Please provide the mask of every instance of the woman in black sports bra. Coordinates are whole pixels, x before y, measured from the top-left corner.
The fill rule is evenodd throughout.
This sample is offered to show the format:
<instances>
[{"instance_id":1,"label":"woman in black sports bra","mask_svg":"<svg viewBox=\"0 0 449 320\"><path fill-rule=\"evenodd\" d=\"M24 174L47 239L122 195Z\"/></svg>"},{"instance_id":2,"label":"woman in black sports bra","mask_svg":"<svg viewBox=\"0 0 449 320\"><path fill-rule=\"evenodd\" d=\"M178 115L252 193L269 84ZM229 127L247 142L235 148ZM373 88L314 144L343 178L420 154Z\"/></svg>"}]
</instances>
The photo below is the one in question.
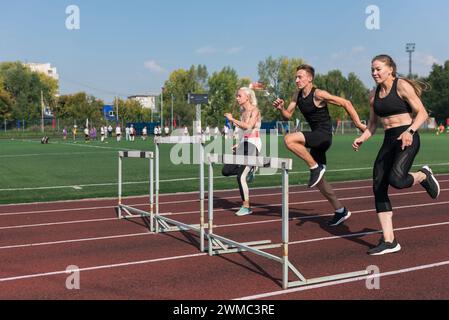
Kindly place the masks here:
<instances>
[{"instance_id":1,"label":"woman in black sports bra","mask_svg":"<svg viewBox=\"0 0 449 320\"><path fill-rule=\"evenodd\" d=\"M380 255L400 251L401 247L394 236L392 219L393 215L392 207L388 195L388 189L390 185L397 189L409 188L417 184L421 184L433 199L438 198L440 187L431 170L428 166L424 166L421 170L415 173L409 172L420 147L420 138L417 131L428 118L428 114L420 98L422 91L421 86L413 81L397 77L397 66L391 57L387 55L379 55L372 60L372 75L377 85L377 89L370 94L370 118L367 130L358 138L353 143L354 150L358 151L363 142L367 141L376 131L379 117L385 130L385 138L374 165L373 176L373 185L376 208L383 231L383 236L378 245L367 252L371 255Z\"/></svg>"}]
</instances>

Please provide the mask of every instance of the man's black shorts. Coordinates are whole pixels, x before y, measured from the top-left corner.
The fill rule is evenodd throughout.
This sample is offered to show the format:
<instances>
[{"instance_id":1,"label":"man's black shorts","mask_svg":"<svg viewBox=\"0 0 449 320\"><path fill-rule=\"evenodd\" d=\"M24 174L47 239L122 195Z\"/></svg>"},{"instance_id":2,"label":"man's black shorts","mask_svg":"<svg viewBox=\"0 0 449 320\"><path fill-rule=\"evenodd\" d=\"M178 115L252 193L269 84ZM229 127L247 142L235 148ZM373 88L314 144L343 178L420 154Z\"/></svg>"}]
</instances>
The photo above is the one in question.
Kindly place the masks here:
<instances>
[{"instance_id":1,"label":"man's black shorts","mask_svg":"<svg viewBox=\"0 0 449 320\"><path fill-rule=\"evenodd\" d=\"M304 134L306 143L305 146L310 149L310 152L315 161L319 164L327 164L326 154L327 150L331 147L332 143L332 134L319 130L309 132L301 132Z\"/></svg>"}]
</instances>

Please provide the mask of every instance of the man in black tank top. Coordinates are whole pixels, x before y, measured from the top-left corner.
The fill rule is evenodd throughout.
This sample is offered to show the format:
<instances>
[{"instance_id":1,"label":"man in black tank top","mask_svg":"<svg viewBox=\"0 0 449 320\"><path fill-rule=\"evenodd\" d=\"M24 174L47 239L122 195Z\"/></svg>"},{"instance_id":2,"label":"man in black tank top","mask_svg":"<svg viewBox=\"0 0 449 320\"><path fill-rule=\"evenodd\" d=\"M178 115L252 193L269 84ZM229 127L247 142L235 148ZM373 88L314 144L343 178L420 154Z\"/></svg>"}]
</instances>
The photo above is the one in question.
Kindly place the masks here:
<instances>
[{"instance_id":1,"label":"man in black tank top","mask_svg":"<svg viewBox=\"0 0 449 320\"><path fill-rule=\"evenodd\" d=\"M284 118L288 120L292 117L297 106L311 127L312 132L298 132L286 135L284 140L287 148L307 163L310 169L310 178L308 186L311 188L317 186L325 198L329 201L336 211L334 217L329 223L330 226L336 226L342 223L350 217L351 213L341 204L332 188L323 177L326 170L327 159L326 154L332 143L332 126L327 103L343 107L357 126L362 132L366 130L366 126L362 124L357 113L352 105L350 101L330 94L324 90L320 90L314 87L313 82L315 74L314 68L308 65L302 65L297 68L296 79L296 83L298 90L294 95L287 109L284 108L286 102L281 99L277 99L272 105L279 110Z\"/></svg>"}]
</instances>

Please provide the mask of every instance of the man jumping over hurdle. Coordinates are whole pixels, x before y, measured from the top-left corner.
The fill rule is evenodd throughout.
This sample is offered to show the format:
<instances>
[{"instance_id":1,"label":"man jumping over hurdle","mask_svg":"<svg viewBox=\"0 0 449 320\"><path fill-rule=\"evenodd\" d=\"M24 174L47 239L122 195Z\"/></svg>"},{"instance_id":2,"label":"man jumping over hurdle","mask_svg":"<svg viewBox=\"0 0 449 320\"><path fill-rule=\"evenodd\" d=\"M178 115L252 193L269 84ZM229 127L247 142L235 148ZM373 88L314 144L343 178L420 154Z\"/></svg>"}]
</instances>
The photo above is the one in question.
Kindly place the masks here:
<instances>
[{"instance_id":1,"label":"man jumping over hurdle","mask_svg":"<svg viewBox=\"0 0 449 320\"><path fill-rule=\"evenodd\" d=\"M326 153L332 143L332 124L327 105L328 103L339 106L344 108L358 128L363 132L366 130L366 126L361 123L360 119L351 102L338 96L334 96L327 92L316 88L313 83L315 75L315 71L313 67L309 65L302 65L297 68L296 79L297 90L294 94L287 109L284 109L285 101L281 99L277 99L272 105L280 111L283 117L287 120L291 119L297 106L311 127L312 132L299 132L287 134L284 139L287 148L306 162L310 169L310 179L308 184L309 188L317 187L323 195L335 209L335 213L333 219L328 222L328 226L338 226L350 217L351 213L348 209L341 204L331 186L323 177L326 170ZM310 147L310 152L306 149Z\"/></svg>"}]
</instances>

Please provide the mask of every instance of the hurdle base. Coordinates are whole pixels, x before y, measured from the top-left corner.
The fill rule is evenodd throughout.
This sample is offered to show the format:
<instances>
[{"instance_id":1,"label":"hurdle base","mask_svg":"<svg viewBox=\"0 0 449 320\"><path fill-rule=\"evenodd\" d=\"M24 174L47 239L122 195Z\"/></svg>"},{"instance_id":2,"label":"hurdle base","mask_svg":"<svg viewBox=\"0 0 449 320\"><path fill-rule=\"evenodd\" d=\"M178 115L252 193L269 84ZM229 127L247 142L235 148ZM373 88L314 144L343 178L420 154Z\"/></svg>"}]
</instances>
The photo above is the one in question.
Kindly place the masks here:
<instances>
[{"instance_id":1,"label":"hurdle base","mask_svg":"<svg viewBox=\"0 0 449 320\"><path fill-rule=\"evenodd\" d=\"M124 205L118 205L117 207L118 215L118 219L120 220L124 220L138 218L152 217L151 213L131 207ZM131 211L133 211L139 214L132 214ZM121 213L124 211L125 215Z\"/></svg>"},{"instance_id":2,"label":"hurdle base","mask_svg":"<svg viewBox=\"0 0 449 320\"><path fill-rule=\"evenodd\" d=\"M186 231L191 231L195 232L199 234L201 233L201 225L199 224L195 224L191 225L180 222L166 217L165 215L172 215L172 213L165 213L164 216L160 214L158 214L154 215L155 222L159 225L158 230L158 232L163 233L173 232ZM206 228L206 226L203 227Z\"/></svg>"},{"instance_id":3,"label":"hurdle base","mask_svg":"<svg viewBox=\"0 0 449 320\"><path fill-rule=\"evenodd\" d=\"M247 252L248 250L242 247L230 244L227 245L216 239L213 239L213 243L217 243L218 245L213 246L211 251L212 255L219 255L235 253L243 252ZM240 244L249 247L252 249L256 249L260 250L267 249L277 248L281 247L281 244L272 244L272 240L260 240L262 241L245 242Z\"/></svg>"},{"instance_id":4,"label":"hurdle base","mask_svg":"<svg viewBox=\"0 0 449 320\"><path fill-rule=\"evenodd\" d=\"M353 272L334 275L307 279L304 281L296 281L288 282L287 287L283 289L296 287L305 286L314 284L330 282L338 280L347 279L353 278L361 276L365 276L369 274L367 270L363 270L361 271L357 271Z\"/></svg>"}]
</instances>

